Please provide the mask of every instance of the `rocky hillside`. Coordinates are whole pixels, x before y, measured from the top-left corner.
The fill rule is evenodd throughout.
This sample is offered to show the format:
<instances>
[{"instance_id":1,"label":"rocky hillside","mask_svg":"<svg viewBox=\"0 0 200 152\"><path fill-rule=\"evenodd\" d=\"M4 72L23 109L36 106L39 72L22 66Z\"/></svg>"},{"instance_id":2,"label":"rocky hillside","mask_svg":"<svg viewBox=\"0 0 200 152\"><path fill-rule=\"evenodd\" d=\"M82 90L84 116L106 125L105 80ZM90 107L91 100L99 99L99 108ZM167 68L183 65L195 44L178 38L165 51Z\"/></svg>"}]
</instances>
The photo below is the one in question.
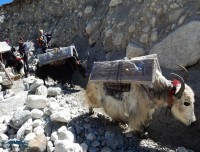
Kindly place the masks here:
<instances>
[{"instance_id":1,"label":"rocky hillside","mask_svg":"<svg viewBox=\"0 0 200 152\"><path fill-rule=\"evenodd\" d=\"M200 56L199 49L200 25L199 18L200 8L199 10L200 2L191 0L150 0L146 1L142 0L72 0L55 0L50 2L47 0L14 0L14 2L9 4L3 5L0 9L1 12L0 17L0 31L1 35L0 40L10 39L12 45L16 45L16 42L19 36L23 36L25 39L34 41L36 40L39 28L52 33L53 37L52 42L52 46L67 46L73 42L76 44L80 54L87 54L87 48L88 44L91 45L90 49L93 54L98 55L93 60L111 60L117 58L121 58L125 56L125 54L130 57L153 53L157 53L162 66L173 69L178 69L173 63L178 63L187 66L191 66L198 62Z\"/></svg>"}]
</instances>

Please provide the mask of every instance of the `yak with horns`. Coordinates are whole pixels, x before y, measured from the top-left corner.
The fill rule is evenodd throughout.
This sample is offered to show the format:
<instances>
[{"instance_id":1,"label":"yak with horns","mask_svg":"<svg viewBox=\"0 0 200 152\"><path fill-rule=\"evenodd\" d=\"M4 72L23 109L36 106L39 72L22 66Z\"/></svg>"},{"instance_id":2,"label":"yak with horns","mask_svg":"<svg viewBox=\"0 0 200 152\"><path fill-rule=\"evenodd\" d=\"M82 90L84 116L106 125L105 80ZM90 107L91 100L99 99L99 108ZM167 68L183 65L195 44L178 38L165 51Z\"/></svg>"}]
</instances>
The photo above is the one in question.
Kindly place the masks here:
<instances>
[{"instance_id":1,"label":"yak with horns","mask_svg":"<svg viewBox=\"0 0 200 152\"><path fill-rule=\"evenodd\" d=\"M155 80L153 83L153 87L149 87L145 85L132 83L131 87L129 92L123 92L121 98L122 99L116 99L111 95L107 94L103 84L103 82L97 82L91 81L87 84L86 93L86 100L90 108L90 112L92 112L93 108L103 108L104 110L113 120L125 122L128 124L128 131L143 133L144 129L148 127L153 114L155 110L164 107L170 109L175 118L184 124L188 126L194 123L196 119L194 112L194 93L192 89L185 83L183 78L177 74L171 73L173 79L171 80L166 79L159 70L156 70L155 75Z\"/></svg>"}]
</instances>

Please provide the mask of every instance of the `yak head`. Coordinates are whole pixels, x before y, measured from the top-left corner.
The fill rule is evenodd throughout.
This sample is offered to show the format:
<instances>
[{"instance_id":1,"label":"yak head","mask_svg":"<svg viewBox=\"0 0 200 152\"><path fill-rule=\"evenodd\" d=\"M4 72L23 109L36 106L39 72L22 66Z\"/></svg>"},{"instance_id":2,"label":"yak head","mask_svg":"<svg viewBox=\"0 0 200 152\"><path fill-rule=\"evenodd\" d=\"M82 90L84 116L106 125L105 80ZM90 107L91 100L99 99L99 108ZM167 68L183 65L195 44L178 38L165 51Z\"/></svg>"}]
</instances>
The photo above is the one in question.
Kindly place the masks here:
<instances>
[{"instance_id":1,"label":"yak head","mask_svg":"<svg viewBox=\"0 0 200 152\"><path fill-rule=\"evenodd\" d=\"M194 101L195 101L194 97L194 93L192 89L186 84L185 83L183 78L177 74L173 73L170 74L176 79L174 79L171 81L172 86L171 86L169 94L168 101L170 100L171 102L171 111L175 118L177 119L184 124L188 126L194 124L194 123L196 120L196 118L194 112ZM168 104L169 106L169 103Z\"/></svg>"}]
</instances>

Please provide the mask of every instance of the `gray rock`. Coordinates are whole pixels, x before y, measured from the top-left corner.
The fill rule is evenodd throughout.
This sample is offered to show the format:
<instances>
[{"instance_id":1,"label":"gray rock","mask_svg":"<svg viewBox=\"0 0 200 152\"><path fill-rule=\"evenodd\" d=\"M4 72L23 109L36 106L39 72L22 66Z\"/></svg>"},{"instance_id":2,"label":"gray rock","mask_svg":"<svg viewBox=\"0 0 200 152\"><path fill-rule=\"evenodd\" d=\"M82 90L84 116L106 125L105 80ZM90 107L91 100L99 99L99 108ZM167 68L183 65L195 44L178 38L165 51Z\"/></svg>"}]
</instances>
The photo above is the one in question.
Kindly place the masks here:
<instances>
[{"instance_id":1,"label":"gray rock","mask_svg":"<svg viewBox=\"0 0 200 152\"><path fill-rule=\"evenodd\" d=\"M87 6L85 9L85 14L90 14L92 11L93 7L91 6Z\"/></svg>"},{"instance_id":2,"label":"gray rock","mask_svg":"<svg viewBox=\"0 0 200 152\"><path fill-rule=\"evenodd\" d=\"M31 111L31 115L33 119L41 118L43 115L44 114L43 111L42 111L38 109L34 109Z\"/></svg>"},{"instance_id":3,"label":"gray rock","mask_svg":"<svg viewBox=\"0 0 200 152\"><path fill-rule=\"evenodd\" d=\"M59 111L51 115L50 117L52 121L65 122L69 122L70 118L71 120L70 111L66 110L61 110L63 111Z\"/></svg>"},{"instance_id":4,"label":"gray rock","mask_svg":"<svg viewBox=\"0 0 200 152\"><path fill-rule=\"evenodd\" d=\"M130 58L135 57L136 57L140 56L145 55L146 52L145 52L143 48L138 46L131 42L129 42L126 48L126 57Z\"/></svg>"},{"instance_id":5,"label":"gray rock","mask_svg":"<svg viewBox=\"0 0 200 152\"><path fill-rule=\"evenodd\" d=\"M114 45L119 46L122 42L124 36L123 33L116 33L118 34L114 37L113 42Z\"/></svg>"},{"instance_id":6,"label":"gray rock","mask_svg":"<svg viewBox=\"0 0 200 152\"><path fill-rule=\"evenodd\" d=\"M14 126L19 127L23 124L30 118L31 118L31 112L28 110L24 110L20 109L16 111L13 116L11 120Z\"/></svg>"},{"instance_id":7,"label":"gray rock","mask_svg":"<svg viewBox=\"0 0 200 152\"><path fill-rule=\"evenodd\" d=\"M36 95L40 95L47 96L47 92L48 94L47 89L44 85L42 85L38 87L35 92Z\"/></svg>"},{"instance_id":8,"label":"gray rock","mask_svg":"<svg viewBox=\"0 0 200 152\"><path fill-rule=\"evenodd\" d=\"M46 137L43 133L37 136L33 139L29 141L29 147L28 151L33 151L37 150L42 152L46 150L46 144L47 146Z\"/></svg>"},{"instance_id":9,"label":"gray rock","mask_svg":"<svg viewBox=\"0 0 200 152\"><path fill-rule=\"evenodd\" d=\"M110 7L116 6L123 3L123 0L111 0L109 4Z\"/></svg>"},{"instance_id":10,"label":"gray rock","mask_svg":"<svg viewBox=\"0 0 200 152\"><path fill-rule=\"evenodd\" d=\"M156 53L158 57L158 59L161 65L167 68L175 70L177 70L180 68L175 64L179 64L185 66L189 66L195 64L200 58L200 53L199 49L200 45L199 41L200 37L200 22L198 21L193 21L181 27L174 32L170 34L164 39L159 43L153 46L154 47L150 50L150 54L152 54Z\"/></svg>"},{"instance_id":11,"label":"gray rock","mask_svg":"<svg viewBox=\"0 0 200 152\"><path fill-rule=\"evenodd\" d=\"M33 83L33 84L30 85L30 92L33 92L34 93L39 86L44 85L44 84L43 80L39 79L35 79Z\"/></svg>"},{"instance_id":12,"label":"gray rock","mask_svg":"<svg viewBox=\"0 0 200 152\"><path fill-rule=\"evenodd\" d=\"M76 143L71 143L70 141L66 140L58 140L54 143L55 145L55 152L70 152L68 151L75 152L82 152L82 149L80 145Z\"/></svg>"},{"instance_id":13,"label":"gray rock","mask_svg":"<svg viewBox=\"0 0 200 152\"><path fill-rule=\"evenodd\" d=\"M113 137L108 137L107 139L106 137L106 142L108 147L114 150L116 150L118 145L119 144L117 139Z\"/></svg>"},{"instance_id":14,"label":"gray rock","mask_svg":"<svg viewBox=\"0 0 200 152\"><path fill-rule=\"evenodd\" d=\"M61 88L57 87L50 87L46 90L48 90L48 96L50 96L54 97L61 94L61 90L62 92Z\"/></svg>"},{"instance_id":15,"label":"gray rock","mask_svg":"<svg viewBox=\"0 0 200 152\"><path fill-rule=\"evenodd\" d=\"M34 108L38 109L45 108L47 105L47 100L48 100L45 96L41 95L28 95L27 101L26 102L26 106L34 109Z\"/></svg>"}]
</instances>

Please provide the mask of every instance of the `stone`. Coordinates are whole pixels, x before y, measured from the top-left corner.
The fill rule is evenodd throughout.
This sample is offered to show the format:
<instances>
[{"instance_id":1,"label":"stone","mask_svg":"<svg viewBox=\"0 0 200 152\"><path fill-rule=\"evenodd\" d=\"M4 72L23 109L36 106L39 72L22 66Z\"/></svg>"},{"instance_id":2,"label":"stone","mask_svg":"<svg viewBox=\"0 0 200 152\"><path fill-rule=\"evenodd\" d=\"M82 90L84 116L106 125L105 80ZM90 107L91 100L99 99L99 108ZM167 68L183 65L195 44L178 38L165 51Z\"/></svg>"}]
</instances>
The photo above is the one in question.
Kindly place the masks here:
<instances>
[{"instance_id":1,"label":"stone","mask_svg":"<svg viewBox=\"0 0 200 152\"><path fill-rule=\"evenodd\" d=\"M28 143L28 142L36 137L36 134L32 132L31 132L25 136L24 141L24 142Z\"/></svg>"},{"instance_id":2,"label":"stone","mask_svg":"<svg viewBox=\"0 0 200 152\"><path fill-rule=\"evenodd\" d=\"M157 41L158 37L158 35L157 31L155 31L151 33L151 41L153 42Z\"/></svg>"},{"instance_id":3,"label":"stone","mask_svg":"<svg viewBox=\"0 0 200 152\"><path fill-rule=\"evenodd\" d=\"M86 33L89 35L97 28L98 24L98 22L96 21L92 21L88 23L86 27Z\"/></svg>"},{"instance_id":4,"label":"stone","mask_svg":"<svg viewBox=\"0 0 200 152\"><path fill-rule=\"evenodd\" d=\"M34 109L31 111L31 115L33 119L37 119L42 117L44 113L42 113L44 112L38 109Z\"/></svg>"},{"instance_id":5,"label":"stone","mask_svg":"<svg viewBox=\"0 0 200 152\"><path fill-rule=\"evenodd\" d=\"M40 135L40 134L44 133L44 130L42 126L37 126L37 127L33 129L33 131L36 135Z\"/></svg>"},{"instance_id":6,"label":"stone","mask_svg":"<svg viewBox=\"0 0 200 152\"><path fill-rule=\"evenodd\" d=\"M117 46L121 45L122 41L124 36L123 33L116 33L118 34L114 37L113 42L113 44Z\"/></svg>"},{"instance_id":7,"label":"stone","mask_svg":"<svg viewBox=\"0 0 200 152\"><path fill-rule=\"evenodd\" d=\"M5 124L0 123L0 133L6 133L8 130L8 125L4 123Z\"/></svg>"},{"instance_id":8,"label":"stone","mask_svg":"<svg viewBox=\"0 0 200 152\"><path fill-rule=\"evenodd\" d=\"M30 117L31 119L31 112L28 110L22 110L20 109L16 111L13 116L11 120L14 126L19 127L25 123Z\"/></svg>"},{"instance_id":9,"label":"stone","mask_svg":"<svg viewBox=\"0 0 200 152\"><path fill-rule=\"evenodd\" d=\"M53 148L53 143L50 141L48 141L47 144L47 152L53 152L55 148L54 146Z\"/></svg>"},{"instance_id":10,"label":"stone","mask_svg":"<svg viewBox=\"0 0 200 152\"><path fill-rule=\"evenodd\" d=\"M52 132L50 139L55 142L57 139L58 141L58 135L57 131L53 131L55 132Z\"/></svg>"},{"instance_id":11,"label":"stone","mask_svg":"<svg viewBox=\"0 0 200 152\"><path fill-rule=\"evenodd\" d=\"M2 133L0 133L0 141L2 142L3 141L7 141L8 140L8 136L6 134Z\"/></svg>"},{"instance_id":12,"label":"stone","mask_svg":"<svg viewBox=\"0 0 200 152\"><path fill-rule=\"evenodd\" d=\"M80 145L82 148L83 152L87 152L88 150L88 145L85 143L81 143Z\"/></svg>"},{"instance_id":13,"label":"stone","mask_svg":"<svg viewBox=\"0 0 200 152\"><path fill-rule=\"evenodd\" d=\"M68 151L73 152L82 152L82 149L80 145L76 143L71 143L70 141L66 140L58 140L54 143L55 145L55 152L70 152Z\"/></svg>"},{"instance_id":14,"label":"stone","mask_svg":"<svg viewBox=\"0 0 200 152\"><path fill-rule=\"evenodd\" d=\"M113 7L123 3L123 0L111 0L109 4L110 7Z\"/></svg>"},{"instance_id":15,"label":"stone","mask_svg":"<svg viewBox=\"0 0 200 152\"><path fill-rule=\"evenodd\" d=\"M188 152L188 150L186 148L182 147L178 147L176 150L176 152Z\"/></svg>"},{"instance_id":16,"label":"stone","mask_svg":"<svg viewBox=\"0 0 200 152\"><path fill-rule=\"evenodd\" d=\"M95 31L89 38L89 44L91 45L97 42L100 36L100 32L99 31Z\"/></svg>"},{"instance_id":17,"label":"stone","mask_svg":"<svg viewBox=\"0 0 200 152\"><path fill-rule=\"evenodd\" d=\"M50 100L49 104L48 109L51 113L57 112L57 109L59 109L59 103L58 103L54 101L52 103Z\"/></svg>"},{"instance_id":18,"label":"stone","mask_svg":"<svg viewBox=\"0 0 200 152\"><path fill-rule=\"evenodd\" d=\"M30 92L35 92L38 87L42 85L44 85L44 84L43 80L39 79L35 79L33 83L33 84L30 85Z\"/></svg>"},{"instance_id":19,"label":"stone","mask_svg":"<svg viewBox=\"0 0 200 152\"><path fill-rule=\"evenodd\" d=\"M107 29L105 32L105 37L108 38L106 37L111 37L113 33L112 29Z\"/></svg>"},{"instance_id":20,"label":"stone","mask_svg":"<svg viewBox=\"0 0 200 152\"><path fill-rule=\"evenodd\" d=\"M32 119L31 118L25 122L18 130L16 136L16 138L20 140L23 139L24 139L25 135L31 132L32 130Z\"/></svg>"},{"instance_id":21,"label":"stone","mask_svg":"<svg viewBox=\"0 0 200 152\"><path fill-rule=\"evenodd\" d=\"M130 33L134 32L136 28L135 29L135 25L130 25L128 29L129 34Z\"/></svg>"},{"instance_id":22,"label":"stone","mask_svg":"<svg viewBox=\"0 0 200 152\"><path fill-rule=\"evenodd\" d=\"M92 11L93 7L91 6L87 6L85 9L85 14L90 14Z\"/></svg>"},{"instance_id":23,"label":"stone","mask_svg":"<svg viewBox=\"0 0 200 152\"><path fill-rule=\"evenodd\" d=\"M126 48L126 57L131 58L141 56L146 54L146 53L143 48L138 46L131 42L129 42Z\"/></svg>"},{"instance_id":24,"label":"stone","mask_svg":"<svg viewBox=\"0 0 200 152\"><path fill-rule=\"evenodd\" d=\"M34 128L39 126L42 125L42 121L39 119L37 119L33 121L32 124L32 125Z\"/></svg>"},{"instance_id":25,"label":"stone","mask_svg":"<svg viewBox=\"0 0 200 152\"><path fill-rule=\"evenodd\" d=\"M95 140L96 138L96 137L93 133L90 133L85 137L89 140Z\"/></svg>"},{"instance_id":26,"label":"stone","mask_svg":"<svg viewBox=\"0 0 200 152\"><path fill-rule=\"evenodd\" d=\"M34 109L34 108L38 109L45 108L47 105L47 99L48 101L47 97L46 97L42 95L28 95L27 101L26 102L26 106Z\"/></svg>"},{"instance_id":27,"label":"stone","mask_svg":"<svg viewBox=\"0 0 200 152\"><path fill-rule=\"evenodd\" d=\"M75 142L75 138L74 134L70 131L66 130L64 131L60 131L58 134L58 140L69 140L69 141L74 143Z\"/></svg>"},{"instance_id":28,"label":"stone","mask_svg":"<svg viewBox=\"0 0 200 152\"><path fill-rule=\"evenodd\" d=\"M174 22L178 20L178 19L184 11L184 9L179 9L174 12L173 10L173 12L169 12L169 20L170 22Z\"/></svg>"},{"instance_id":29,"label":"stone","mask_svg":"<svg viewBox=\"0 0 200 152\"><path fill-rule=\"evenodd\" d=\"M107 139L106 137L106 142L108 147L114 150L116 150L118 145L119 144L117 139L113 137L108 137Z\"/></svg>"},{"instance_id":30,"label":"stone","mask_svg":"<svg viewBox=\"0 0 200 152\"><path fill-rule=\"evenodd\" d=\"M33 139L29 141L29 147L28 151L38 151L42 152L46 150L46 144L47 146L46 137L43 133L39 135L38 135Z\"/></svg>"},{"instance_id":31,"label":"stone","mask_svg":"<svg viewBox=\"0 0 200 152\"><path fill-rule=\"evenodd\" d=\"M48 96L53 96L54 97L61 94L61 90L62 92L61 88L57 87L50 87L46 90L48 90Z\"/></svg>"},{"instance_id":32,"label":"stone","mask_svg":"<svg viewBox=\"0 0 200 152\"><path fill-rule=\"evenodd\" d=\"M61 110L63 111L59 111L51 115L50 117L52 121L65 122L69 122L71 118L70 113L70 111L68 110Z\"/></svg>"},{"instance_id":33,"label":"stone","mask_svg":"<svg viewBox=\"0 0 200 152\"><path fill-rule=\"evenodd\" d=\"M140 42L143 43L147 43L149 38L148 34L142 34L140 38Z\"/></svg>"},{"instance_id":34,"label":"stone","mask_svg":"<svg viewBox=\"0 0 200 152\"><path fill-rule=\"evenodd\" d=\"M198 21L193 21L177 29L172 33L171 33L164 39L159 43L155 44L152 48L149 53L152 54L157 54L158 58L160 64L166 68L176 70L180 70L180 68L175 64L179 64L185 67L190 66L196 63L197 63L200 58L200 54L199 49L200 45L199 41L200 37L200 22Z\"/></svg>"},{"instance_id":35,"label":"stone","mask_svg":"<svg viewBox=\"0 0 200 152\"><path fill-rule=\"evenodd\" d=\"M47 88L43 85L39 86L36 90L35 95L40 95L47 96L48 90L47 92Z\"/></svg>"}]
</instances>

